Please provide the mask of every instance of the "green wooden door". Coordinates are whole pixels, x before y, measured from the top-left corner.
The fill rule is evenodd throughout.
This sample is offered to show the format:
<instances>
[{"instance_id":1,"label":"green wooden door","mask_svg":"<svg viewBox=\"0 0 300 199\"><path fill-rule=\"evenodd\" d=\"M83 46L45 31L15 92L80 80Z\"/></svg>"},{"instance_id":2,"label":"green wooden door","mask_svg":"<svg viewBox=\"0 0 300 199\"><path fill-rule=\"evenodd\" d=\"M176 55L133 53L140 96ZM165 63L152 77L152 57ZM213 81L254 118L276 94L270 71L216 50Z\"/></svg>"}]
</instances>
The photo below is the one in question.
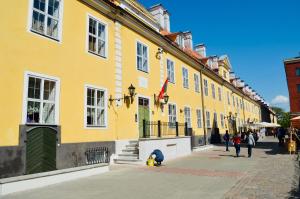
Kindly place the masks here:
<instances>
[{"instance_id":1,"label":"green wooden door","mask_svg":"<svg viewBox=\"0 0 300 199\"><path fill-rule=\"evenodd\" d=\"M149 103L149 99L139 97L138 104L138 109L139 127L139 134L141 139L143 136L143 120L146 120L146 123L150 121L150 116ZM150 126L148 125L146 125L146 136L149 137L150 135Z\"/></svg>"},{"instance_id":2,"label":"green wooden door","mask_svg":"<svg viewBox=\"0 0 300 199\"><path fill-rule=\"evenodd\" d=\"M56 134L57 132L53 129L45 127L37 127L39 128L35 128L27 133L26 152L26 174L30 174L56 170Z\"/></svg>"}]
</instances>

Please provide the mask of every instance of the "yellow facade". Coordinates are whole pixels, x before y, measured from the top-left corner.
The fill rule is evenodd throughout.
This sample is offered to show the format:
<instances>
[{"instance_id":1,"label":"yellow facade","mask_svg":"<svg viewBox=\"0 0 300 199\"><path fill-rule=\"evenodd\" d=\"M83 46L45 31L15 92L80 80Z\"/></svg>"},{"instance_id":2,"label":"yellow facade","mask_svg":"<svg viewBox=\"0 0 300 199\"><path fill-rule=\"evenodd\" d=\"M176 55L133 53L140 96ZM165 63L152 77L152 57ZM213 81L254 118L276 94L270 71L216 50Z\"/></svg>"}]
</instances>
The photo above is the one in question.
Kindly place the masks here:
<instances>
[{"instance_id":1,"label":"yellow facade","mask_svg":"<svg viewBox=\"0 0 300 199\"><path fill-rule=\"evenodd\" d=\"M123 21L117 26L118 21L100 12L101 6L94 8L81 1L63 1L63 10L61 40L57 41L30 31L29 19L32 13L31 6L32 0L24 1L4 1L2 7L18 9L13 12L9 9L3 9L0 13L2 28L0 40L0 89L2 93L1 104L0 146L14 146L19 144L19 125L25 124L22 120L24 109L24 99L28 90L24 90L24 77L26 72L32 72L58 78L60 82L59 114L59 121L57 125L61 126L61 143L72 143L106 141L129 139L139 139L138 123L135 118L138 113L138 97L148 98L150 103L150 120L155 121L168 121L168 105L162 109L154 104L154 94L158 95L162 86L162 81L167 78L167 70L166 63L168 58L174 62L175 83L168 83L169 103L176 103L176 116L178 122L184 122L184 107L190 107L191 113L191 125L195 135L204 135L205 114L202 114L202 127L198 129L196 110L209 110L212 124L214 111L216 111L221 134L225 132L226 124L222 127L220 114L226 115L237 113L240 120L244 122L248 119L259 121L260 117L259 105L255 101L243 96L242 92L237 93L222 82L221 76L218 82L204 74L200 78L200 64L194 61L187 62L183 51L179 57L178 52L174 47L166 47L174 50L166 51L157 59L157 49L167 42L159 36L154 39L149 39L148 29L144 28L145 36ZM85 98L85 85L93 85L107 90L107 126L103 128L86 128L84 124ZM87 51L88 17L89 15L107 25L107 57L103 58L92 54ZM132 83L136 88L136 95L133 102L128 105L123 103L117 107L116 101L108 102L110 95L115 98L116 82L116 33L121 39L121 58L122 72L121 86L123 94L128 94L128 88ZM145 73L136 69L136 47L138 41L148 47L149 59L149 71ZM202 97L203 81L199 83L200 87L199 93L195 91L194 74L199 75L199 81L206 79L208 83L208 96L203 96L204 102L202 107ZM188 88L183 88L182 66L188 70ZM247 109L233 107L232 100L232 95L246 105ZM228 69L222 68L221 73L226 72L229 83ZM215 89L215 100L212 96L212 83ZM231 104L227 104L227 93L229 93ZM220 87L222 96L220 101L218 91ZM109 9L109 4L103 3Z\"/></svg>"}]
</instances>

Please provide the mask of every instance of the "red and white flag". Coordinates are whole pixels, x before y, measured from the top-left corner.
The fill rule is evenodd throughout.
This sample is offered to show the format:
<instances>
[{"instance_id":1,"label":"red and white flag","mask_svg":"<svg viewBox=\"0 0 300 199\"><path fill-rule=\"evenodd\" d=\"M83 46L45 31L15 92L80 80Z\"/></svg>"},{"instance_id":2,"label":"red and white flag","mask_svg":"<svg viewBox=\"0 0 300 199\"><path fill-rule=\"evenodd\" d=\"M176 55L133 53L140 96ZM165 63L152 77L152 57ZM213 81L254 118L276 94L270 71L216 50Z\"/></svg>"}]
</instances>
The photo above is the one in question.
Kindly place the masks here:
<instances>
[{"instance_id":1,"label":"red and white flag","mask_svg":"<svg viewBox=\"0 0 300 199\"><path fill-rule=\"evenodd\" d=\"M159 94L158 99L163 99L165 93L167 92L168 78L167 78L164 84L163 85L163 86Z\"/></svg>"}]
</instances>

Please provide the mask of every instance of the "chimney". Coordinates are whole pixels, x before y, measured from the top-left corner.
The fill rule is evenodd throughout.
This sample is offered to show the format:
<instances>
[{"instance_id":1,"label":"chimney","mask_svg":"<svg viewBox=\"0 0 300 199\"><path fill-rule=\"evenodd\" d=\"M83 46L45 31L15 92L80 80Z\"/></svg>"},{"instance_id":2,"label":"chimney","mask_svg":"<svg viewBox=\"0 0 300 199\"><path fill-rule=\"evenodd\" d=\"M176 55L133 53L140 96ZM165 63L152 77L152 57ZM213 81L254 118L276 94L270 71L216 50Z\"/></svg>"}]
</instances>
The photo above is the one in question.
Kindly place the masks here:
<instances>
[{"instance_id":1,"label":"chimney","mask_svg":"<svg viewBox=\"0 0 300 199\"><path fill-rule=\"evenodd\" d=\"M206 57L206 49L205 44L199 44L195 46L194 50L203 57Z\"/></svg>"},{"instance_id":2,"label":"chimney","mask_svg":"<svg viewBox=\"0 0 300 199\"><path fill-rule=\"evenodd\" d=\"M194 49L193 48L192 34L191 31L188 31L183 33L184 39L184 48Z\"/></svg>"},{"instance_id":3,"label":"chimney","mask_svg":"<svg viewBox=\"0 0 300 199\"><path fill-rule=\"evenodd\" d=\"M156 21L157 21L161 28L162 29L167 31L170 32L170 16L168 12L163 6L162 4L158 4L153 6L148 9L149 11L152 15Z\"/></svg>"}]
</instances>

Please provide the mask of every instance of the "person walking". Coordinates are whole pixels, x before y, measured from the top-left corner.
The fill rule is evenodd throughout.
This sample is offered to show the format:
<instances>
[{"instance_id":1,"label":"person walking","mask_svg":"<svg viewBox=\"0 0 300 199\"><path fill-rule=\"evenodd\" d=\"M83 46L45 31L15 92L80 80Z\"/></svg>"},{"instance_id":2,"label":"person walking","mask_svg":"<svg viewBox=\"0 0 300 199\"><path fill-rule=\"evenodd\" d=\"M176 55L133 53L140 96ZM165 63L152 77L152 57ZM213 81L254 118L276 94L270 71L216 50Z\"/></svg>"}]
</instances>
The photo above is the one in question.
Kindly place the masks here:
<instances>
[{"instance_id":1,"label":"person walking","mask_svg":"<svg viewBox=\"0 0 300 199\"><path fill-rule=\"evenodd\" d=\"M252 149L255 145L255 140L253 136L252 131L249 131L247 134L246 140L248 148L248 157L249 159L252 155Z\"/></svg>"},{"instance_id":2,"label":"person walking","mask_svg":"<svg viewBox=\"0 0 300 199\"><path fill-rule=\"evenodd\" d=\"M241 138L239 134L237 133L236 133L233 138L232 141L233 139L234 146L236 150L236 157L239 157L240 151Z\"/></svg>"},{"instance_id":3,"label":"person walking","mask_svg":"<svg viewBox=\"0 0 300 199\"><path fill-rule=\"evenodd\" d=\"M229 151L229 146L230 136L228 132L228 130L226 130L226 132L224 136L223 137L224 140L226 145L226 151Z\"/></svg>"}]
</instances>

